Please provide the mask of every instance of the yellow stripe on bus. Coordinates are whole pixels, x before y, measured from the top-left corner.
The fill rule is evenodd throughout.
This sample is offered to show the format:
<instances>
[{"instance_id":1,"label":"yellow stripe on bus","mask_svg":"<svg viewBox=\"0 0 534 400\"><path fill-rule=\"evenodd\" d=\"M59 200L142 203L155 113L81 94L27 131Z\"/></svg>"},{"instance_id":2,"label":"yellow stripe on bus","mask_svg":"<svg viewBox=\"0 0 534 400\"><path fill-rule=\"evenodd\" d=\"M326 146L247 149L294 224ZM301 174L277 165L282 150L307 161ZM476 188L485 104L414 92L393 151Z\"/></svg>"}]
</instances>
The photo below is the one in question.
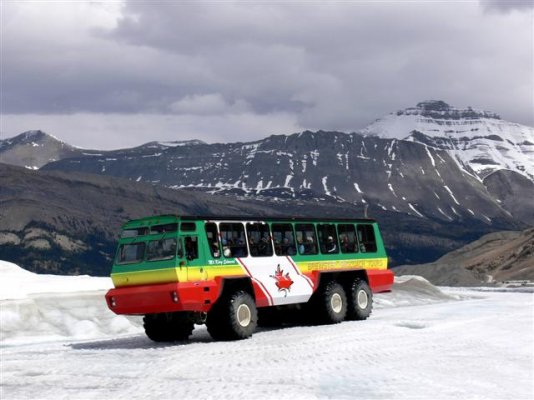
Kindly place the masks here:
<instances>
[{"instance_id":1,"label":"yellow stripe on bus","mask_svg":"<svg viewBox=\"0 0 534 400\"><path fill-rule=\"evenodd\" d=\"M387 269L387 258L375 258L373 259L360 259L342 260L316 261L298 262L297 264L299 268L303 273L320 270L335 270L352 269L356 268L361 269Z\"/></svg>"},{"instance_id":2,"label":"yellow stripe on bus","mask_svg":"<svg viewBox=\"0 0 534 400\"><path fill-rule=\"evenodd\" d=\"M217 276L246 275L240 265L237 264L233 265L220 266L178 267L153 270L132 271L116 273L111 274L112 281L115 287L132 286L146 284L154 284L172 282L192 282L213 279Z\"/></svg>"}]
</instances>

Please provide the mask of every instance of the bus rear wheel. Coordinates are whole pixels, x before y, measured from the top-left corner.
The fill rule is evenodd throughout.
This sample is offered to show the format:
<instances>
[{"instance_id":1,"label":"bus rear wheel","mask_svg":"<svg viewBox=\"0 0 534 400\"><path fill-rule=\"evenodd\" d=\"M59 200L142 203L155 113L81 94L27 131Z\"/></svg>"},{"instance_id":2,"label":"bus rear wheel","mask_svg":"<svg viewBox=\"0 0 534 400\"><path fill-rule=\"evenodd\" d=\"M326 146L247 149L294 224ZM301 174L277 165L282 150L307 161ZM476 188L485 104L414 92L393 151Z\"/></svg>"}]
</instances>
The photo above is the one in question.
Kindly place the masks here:
<instances>
[{"instance_id":1,"label":"bus rear wheel","mask_svg":"<svg viewBox=\"0 0 534 400\"><path fill-rule=\"evenodd\" d=\"M221 298L213 307L208 314L206 323L208 331L214 340L238 340L250 337L254 332L257 326L258 314L254 300L250 294L244 291L236 291L232 295Z\"/></svg>"},{"instance_id":2,"label":"bus rear wheel","mask_svg":"<svg viewBox=\"0 0 534 400\"><path fill-rule=\"evenodd\" d=\"M351 286L348 307L347 319L354 320L365 320L371 315L373 301L372 292L368 284L364 280L356 279Z\"/></svg>"},{"instance_id":3,"label":"bus rear wheel","mask_svg":"<svg viewBox=\"0 0 534 400\"><path fill-rule=\"evenodd\" d=\"M174 312L170 313L148 314L143 317L143 322L146 335L152 340L156 342L164 342L183 341L188 339L194 328L194 324L188 312Z\"/></svg>"},{"instance_id":4,"label":"bus rear wheel","mask_svg":"<svg viewBox=\"0 0 534 400\"><path fill-rule=\"evenodd\" d=\"M347 313L347 300L345 292L342 286L337 281L332 281L327 284L324 287L319 293L319 297L317 299L319 315L319 323L332 324L338 323L344 320Z\"/></svg>"}]
</instances>

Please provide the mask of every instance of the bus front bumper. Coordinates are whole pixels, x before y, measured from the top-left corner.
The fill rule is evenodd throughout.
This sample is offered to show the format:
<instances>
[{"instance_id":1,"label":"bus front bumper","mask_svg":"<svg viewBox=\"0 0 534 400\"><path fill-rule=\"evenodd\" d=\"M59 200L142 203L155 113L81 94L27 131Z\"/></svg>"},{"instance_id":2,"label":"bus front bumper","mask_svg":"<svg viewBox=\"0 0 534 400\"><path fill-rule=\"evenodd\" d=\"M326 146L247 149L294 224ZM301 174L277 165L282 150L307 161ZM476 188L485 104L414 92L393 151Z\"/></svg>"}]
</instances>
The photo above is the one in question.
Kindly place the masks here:
<instances>
[{"instance_id":1,"label":"bus front bumper","mask_svg":"<svg viewBox=\"0 0 534 400\"><path fill-rule=\"evenodd\" d=\"M171 283L120 287L109 290L106 295L106 301L110 310L117 314L132 315L142 315L156 313L183 311L188 311L207 312L218 297L218 291L216 281L206 281L201 283L181 283L175 282Z\"/></svg>"}]
</instances>

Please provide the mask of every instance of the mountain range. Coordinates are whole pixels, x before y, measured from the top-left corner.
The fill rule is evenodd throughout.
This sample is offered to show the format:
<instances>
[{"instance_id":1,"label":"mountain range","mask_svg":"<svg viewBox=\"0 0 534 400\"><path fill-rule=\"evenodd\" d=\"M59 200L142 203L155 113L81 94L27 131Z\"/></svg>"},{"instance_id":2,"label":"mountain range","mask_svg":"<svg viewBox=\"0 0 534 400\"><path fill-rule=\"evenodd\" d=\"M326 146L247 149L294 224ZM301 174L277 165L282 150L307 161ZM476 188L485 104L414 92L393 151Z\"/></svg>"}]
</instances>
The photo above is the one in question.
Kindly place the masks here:
<instances>
[{"instance_id":1,"label":"mountain range","mask_svg":"<svg viewBox=\"0 0 534 400\"><path fill-rule=\"evenodd\" d=\"M53 172L79 176L96 176L122 178L121 182L161 186L178 194L193 193L218 201L224 198L226 202L267 206L269 214L277 211L294 215L313 215L318 206L360 217L368 210L375 215L387 216L385 235L390 237L394 263L427 262L485 233L499 230L522 229L534 224L534 129L500 119L497 114L470 109L456 109L441 101L424 101L415 107L395 112L373 123L361 131L349 133L320 131L270 136L264 139L246 143L220 143L208 144L198 140L171 142L151 142L137 147L110 151L82 150L64 143L40 131L30 131L13 138L0 141L0 162L36 169L44 176ZM397 226L399 238L395 236Z\"/></svg>"}]
</instances>

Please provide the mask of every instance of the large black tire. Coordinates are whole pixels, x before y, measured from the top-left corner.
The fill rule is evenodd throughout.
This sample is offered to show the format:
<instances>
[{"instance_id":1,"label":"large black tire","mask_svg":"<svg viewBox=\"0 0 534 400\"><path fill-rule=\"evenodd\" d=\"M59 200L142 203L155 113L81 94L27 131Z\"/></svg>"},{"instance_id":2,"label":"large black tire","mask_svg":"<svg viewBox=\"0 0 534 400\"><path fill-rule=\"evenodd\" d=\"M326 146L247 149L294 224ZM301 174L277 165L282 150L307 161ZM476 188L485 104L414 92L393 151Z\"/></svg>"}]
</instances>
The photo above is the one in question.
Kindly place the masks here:
<instances>
[{"instance_id":1,"label":"large black tire","mask_svg":"<svg viewBox=\"0 0 534 400\"><path fill-rule=\"evenodd\" d=\"M208 314L206 323L209 334L216 340L238 340L250 337L254 332L256 328L258 319L257 309L254 300L250 294L244 291L237 291L230 295L222 297L212 308Z\"/></svg>"},{"instance_id":2,"label":"large black tire","mask_svg":"<svg viewBox=\"0 0 534 400\"><path fill-rule=\"evenodd\" d=\"M156 342L170 342L187 340L192 333L194 326L193 320L188 312L176 312L172 313L148 314L143 317L145 333L150 339Z\"/></svg>"},{"instance_id":3,"label":"large black tire","mask_svg":"<svg viewBox=\"0 0 534 400\"><path fill-rule=\"evenodd\" d=\"M356 279L353 283L350 289L350 293L348 301L348 308L347 319L354 320L364 320L368 318L372 311L373 299L372 292L368 284L364 280Z\"/></svg>"},{"instance_id":4,"label":"large black tire","mask_svg":"<svg viewBox=\"0 0 534 400\"><path fill-rule=\"evenodd\" d=\"M347 313L347 300L345 292L342 286L335 281L331 281L321 288L317 294L315 307L317 307L317 312L318 322L324 324L333 324L338 323L344 320Z\"/></svg>"}]
</instances>

